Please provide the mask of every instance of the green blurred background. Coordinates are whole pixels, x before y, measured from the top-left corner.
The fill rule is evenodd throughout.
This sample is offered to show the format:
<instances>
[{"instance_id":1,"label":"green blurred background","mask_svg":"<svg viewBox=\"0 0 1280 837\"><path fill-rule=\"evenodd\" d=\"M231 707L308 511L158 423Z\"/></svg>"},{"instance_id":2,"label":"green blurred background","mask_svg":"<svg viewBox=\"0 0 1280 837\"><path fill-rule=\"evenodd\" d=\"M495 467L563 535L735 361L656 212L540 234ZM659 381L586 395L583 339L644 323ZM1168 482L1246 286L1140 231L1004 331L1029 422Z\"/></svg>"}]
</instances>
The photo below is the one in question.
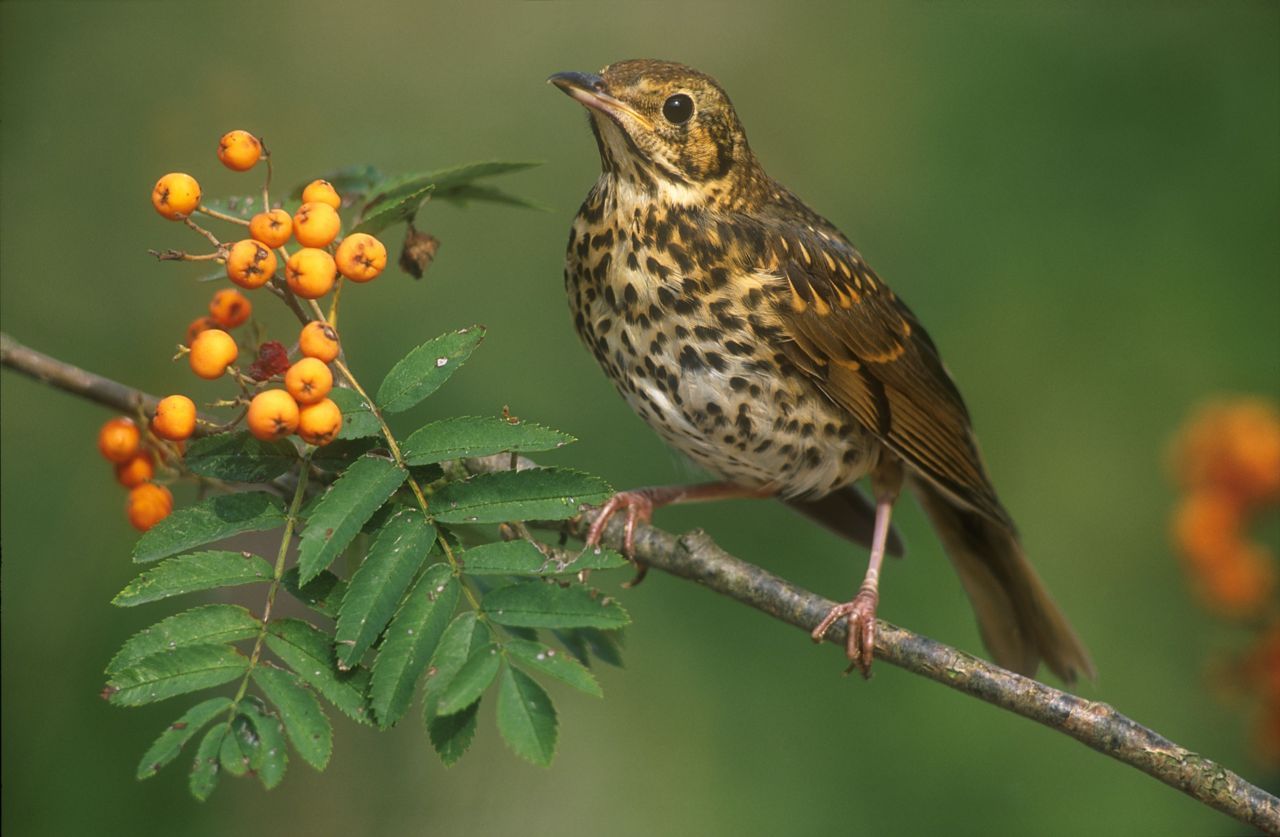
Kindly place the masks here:
<instances>
[{"instance_id":1,"label":"green blurred background","mask_svg":"<svg viewBox=\"0 0 1280 837\"><path fill-rule=\"evenodd\" d=\"M994 479L1024 532L1027 549L1095 655L1101 678L1083 691L1274 788L1280 783L1251 757L1246 706L1218 701L1207 673L1214 658L1246 638L1198 609L1167 541L1166 439L1193 404L1214 393L1280 390L1280 14L1275 3L1038 6L589 3L439 4L0 3L3 329L32 346L155 392L216 393L167 358L213 288L190 281L205 271L153 263L146 248L196 246L191 235L153 214L146 197L160 173L191 170L209 195L251 193L257 178L222 170L212 153L221 132L242 126L268 138L282 184L362 161L400 172L490 158L546 160L503 184L552 210L430 206L419 220L444 243L427 280L416 284L396 272L351 293L342 324L358 372L373 380L422 338L477 321L492 331L473 361L418 416L494 413L504 405L583 439L550 460L591 469L623 487L696 478L626 408L575 338L562 294L561 259L568 224L598 167L581 109L542 82L548 74L633 57L673 57L714 74L728 89L768 170L842 227L928 326L970 402ZM555 688L563 726L554 768L534 769L505 751L487 711L473 751L454 769L442 769L415 716L387 735L338 719L334 763L321 775L299 763L270 795L251 782L226 781L204 806L188 798L182 765L142 784L132 777L141 750L189 701L121 711L98 699L103 664L124 639L174 606L116 610L107 602L135 574L121 493L93 445L104 411L7 373L0 377L3 493L3 826L6 834L605 834L1242 833L1242 828L1160 784L1050 731L881 664L871 682L841 678L839 653L739 605L660 574L620 596L633 615L624 668L603 670L604 702ZM664 510L658 523L677 531L704 525L726 548L832 598L849 595L865 556L768 503ZM899 518L911 555L887 570L882 616L968 650L980 650L967 602L918 509L906 503ZM294 326L264 298L265 319L286 335Z\"/></svg>"}]
</instances>

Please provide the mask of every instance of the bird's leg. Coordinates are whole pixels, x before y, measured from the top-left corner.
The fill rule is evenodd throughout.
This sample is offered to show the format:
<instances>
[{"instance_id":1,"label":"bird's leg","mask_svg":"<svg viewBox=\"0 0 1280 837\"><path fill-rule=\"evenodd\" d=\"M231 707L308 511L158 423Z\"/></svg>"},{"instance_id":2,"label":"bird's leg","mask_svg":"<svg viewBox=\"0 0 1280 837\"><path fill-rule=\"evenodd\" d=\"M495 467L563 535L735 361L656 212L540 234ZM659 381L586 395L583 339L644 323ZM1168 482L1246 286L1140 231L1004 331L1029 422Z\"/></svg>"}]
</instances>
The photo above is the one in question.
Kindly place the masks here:
<instances>
[{"instance_id":1,"label":"bird's leg","mask_svg":"<svg viewBox=\"0 0 1280 837\"><path fill-rule=\"evenodd\" d=\"M900 461L885 454L870 475L876 503L876 512L871 550L867 571L856 595L852 600L832 608L812 632L814 642L820 642L833 624L843 617L848 619L846 654L851 663L849 671L856 665L865 677L869 677L874 649L879 578L891 519L892 509L900 491L903 475Z\"/></svg>"},{"instance_id":2,"label":"bird's leg","mask_svg":"<svg viewBox=\"0 0 1280 837\"><path fill-rule=\"evenodd\" d=\"M636 560L634 550L634 533L637 522L651 522L653 511L660 507L682 503L738 498L761 498L773 496L773 489L750 488L728 482L720 481L686 486L657 486L619 492L601 506L587 533L585 544L588 549L597 546L610 519L621 510L626 516L622 553L637 566L637 574L626 586L631 587L641 582L647 572L647 566Z\"/></svg>"}]
</instances>

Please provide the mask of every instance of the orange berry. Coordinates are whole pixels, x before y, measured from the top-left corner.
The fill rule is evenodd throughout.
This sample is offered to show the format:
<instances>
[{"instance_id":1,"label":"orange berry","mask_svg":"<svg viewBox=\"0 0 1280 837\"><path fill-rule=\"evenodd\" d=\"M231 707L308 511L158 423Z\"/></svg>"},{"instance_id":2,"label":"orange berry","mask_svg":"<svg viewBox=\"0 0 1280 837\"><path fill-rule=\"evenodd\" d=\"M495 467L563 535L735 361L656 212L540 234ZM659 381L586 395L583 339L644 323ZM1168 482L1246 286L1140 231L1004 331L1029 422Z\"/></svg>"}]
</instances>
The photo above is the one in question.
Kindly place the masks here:
<instances>
[{"instance_id":1,"label":"orange berry","mask_svg":"<svg viewBox=\"0 0 1280 837\"><path fill-rule=\"evenodd\" d=\"M292 234L293 219L284 209L277 208L266 212L256 214L250 221L249 228L252 238L266 245L270 248L280 247L286 243Z\"/></svg>"},{"instance_id":2,"label":"orange berry","mask_svg":"<svg viewBox=\"0 0 1280 837\"><path fill-rule=\"evenodd\" d=\"M166 517L172 511L173 503L172 495L167 488L150 482L145 482L131 489L127 503L127 515L131 524L141 531L146 531Z\"/></svg>"},{"instance_id":3,"label":"orange berry","mask_svg":"<svg viewBox=\"0 0 1280 837\"><path fill-rule=\"evenodd\" d=\"M141 438L138 428L130 418L117 417L107 421L101 428L98 437L98 447L104 458L113 463L120 463L128 461L138 452Z\"/></svg>"},{"instance_id":4,"label":"orange berry","mask_svg":"<svg viewBox=\"0 0 1280 837\"><path fill-rule=\"evenodd\" d=\"M260 140L249 132L242 130L233 130L223 135L220 140L217 155L223 164L235 171L242 172L251 169L258 161L262 154L262 146Z\"/></svg>"},{"instance_id":5,"label":"orange berry","mask_svg":"<svg viewBox=\"0 0 1280 837\"><path fill-rule=\"evenodd\" d=\"M227 274L232 282L246 289L256 289L269 281L274 274L277 266L276 256L269 247L258 241L251 239L245 239L234 243L228 252L225 265Z\"/></svg>"},{"instance_id":6,"label":"orange berry","mask_svg":"<svg viewBox=\"0 0 1280 837\"><path fill-rule=\"evenodd\" d=\"M218 327L218 323L211 317L207 316L202 316L192 321L187 328L186 333L185 345L189 346L198 334L209 329Z\"/></svg>"},{"instance_id":7,"label":"orange berry","mask_svg":"<svg viewBox=\"0 0 1280 837\"><path fill-rule=\"evenodd\" d=\"M299 405L310 405L324 399L332 389L333 375L326 363L316 358L305 357L292 365L286 373L284 381L286 389Z\"/></svg>"},{"instance_id":8,"label":"orange berry","mask_svg":"<svg viewBox=\"0 0 1280 837\"><path fill-rule=\"evenodd\" d=\"M250 432L256 437L265 441L272 441L289 435L295 431L299 424L299 406L288 392L277 389L262 391L253 397L247 412L247 425Z\"/></svg>"},{"instance_id":9,"label":"orange berry","mask_svg":"<svg viewBox=\"0 0 1280 837\"><path fill-rule=\"evenodd\" d=\"M154 475L154 463L152 455L146 451L141 451L128 460L115 466L115 477L120 484L127 488L133 488L143 483L150 481Z\"/></svg>"},{"instance_id":10,"label":"orange berry","mask_svg":"<svg viewBox=\"0 0 1280 837\"><path fill-rule=\"evenodd\" d=\"M367 282L381 273L387 262L387 250L381 241L371 235L363 233L356 233L346 237L337 248L334 261L342 275L356 282Z\"/></svg>"},{"instance_id":11,"label":"orange berry","mask_svg":"<svg viewBox=\"0 0 1280 837\"><path fill-rule=\"evenodd\" d=\"M193 435L196 425L196 407L191 399L183 395L171 395L160 400L157 405L151 426L152 431L158 436L164 439L181 442Z\"/></svg>"},{"instance_id":12,"label":"orange berry","mask_svg":"<svg viewBox=\"0 0 1280 837\"><path fill-rule=\"evenodd\" d=\"M316 320L308 323L301 331L299 343L299 349L304 356L318 359L326 363L331 362L339 356L340 346L337 333L328 323Z\"/></svg>"},{"instance_id":13,"label":"orange berry","mask_svg":"<svg viewBox=\"0 0 1280 837\"><path fill-rule=\"evenodd\" d=\"M325 398L317 402L300 408L297 433L307 443L318 446L323 446L333 441L342 426L342 413L336 403L330 399Z\"/></svg>"},{"instance_id":14,"label":"orange berry","mask_svg":"<svg viewBox=\"0 0 1280 837\"><path fill-rule=\"evenodd\" d=\"M224 375L227 367L235 361L238 355L238 348L233 338L226 332L220 329L210 329L199 334L191 344L188 359L193 372L201 378L212 380Z\"/></svg>"},{"instance_id":15,"label":"orange berry","mask_svg":"<svg viewBox=\"0 0 1280 837\"><path fill-rule=\"evenodd\" d=\"M218 325L225 329L237 327L247 321L252 312L252 305L249 299L237 290L233 289L224 289L216 292L209 305L211 317Z\"/></svg>"},{"instance_id":16,"label":"orange berry","mask_svg":"<svg viewBox=\"0 0 1280 837\"><path fill-rule=\"evenodd\" d=\"M305 247L326 247L337 237L341 227L341 221L336 209L327 203L319 202L309 202L302 205L293 218L293 234L297 241Z\"/></svg>"},{"instance_id":17,"label":"orange berry","mask_svg":"<svg viewBox=\"0 0 1280 837\"><path fill-rule=\"evenodd\" d=\"M336 280L336 267L333 257L323 250L308 247L304 247L290 256L286 265L286 281L295 294L304 298L313 299L324 296L333 286Z\"/></svg>"},{"instance_id":18,"label":"orange berry","mask_svg":"<svg viewBox=\"0 0 1280 837\"><path fill-rule=\"evenodd\" d=\"M321 178L313 181L305 187L301 196L304 203L317 202L326 204L337 210L341 205L341 198L331 183Z\"/></svg>"},{"instance_id":19,"label":"orange berry","mask_svg":"<svg viewBox=\"0 0 1280 837\"><path fill-rule=\"evenodd\" d=\"M188 174L175 172L164 175L155 185L151 198L155 210L164 217L171 220L183 220L200 205L201 190L197 181Z\"/></svg>"}]
</instances>

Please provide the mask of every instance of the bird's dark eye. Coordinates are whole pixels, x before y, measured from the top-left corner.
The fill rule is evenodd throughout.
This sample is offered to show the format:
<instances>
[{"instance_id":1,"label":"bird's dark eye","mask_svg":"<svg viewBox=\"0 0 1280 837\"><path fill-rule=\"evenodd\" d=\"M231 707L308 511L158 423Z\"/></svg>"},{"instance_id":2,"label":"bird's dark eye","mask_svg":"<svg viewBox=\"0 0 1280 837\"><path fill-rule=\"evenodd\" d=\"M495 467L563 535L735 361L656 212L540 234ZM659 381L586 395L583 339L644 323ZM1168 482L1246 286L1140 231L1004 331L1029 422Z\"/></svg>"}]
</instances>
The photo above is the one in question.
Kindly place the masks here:
<instances>
[{"instance_id":1,"label":"bird's dark eye","mask_svg":"<svg viewBox=\"0 0 1280 837\"><path fill-rule=\"evenodd\" d=\"M663 116L670 122L674 124L682 124L688 121L693 113L694 106L692 98L685 94L675 94L666 99L662 108Z\"/></svg>"}]
</instances>

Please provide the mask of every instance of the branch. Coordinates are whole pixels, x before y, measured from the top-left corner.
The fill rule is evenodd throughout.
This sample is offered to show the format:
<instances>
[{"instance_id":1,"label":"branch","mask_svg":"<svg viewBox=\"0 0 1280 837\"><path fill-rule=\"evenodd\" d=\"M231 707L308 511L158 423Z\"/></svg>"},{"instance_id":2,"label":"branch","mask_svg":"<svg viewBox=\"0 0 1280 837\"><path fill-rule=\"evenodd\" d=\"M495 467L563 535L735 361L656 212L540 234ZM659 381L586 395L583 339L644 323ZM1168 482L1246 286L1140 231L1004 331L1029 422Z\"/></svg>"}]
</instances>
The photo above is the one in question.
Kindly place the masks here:
<instances>
[{"instance_id":1,"label":"branch","mask_svg":"<svg viewBox=\"0 0 1280 837\"><path fill-rule=\"evenodd\" d=\"M1201 802L1265 832L1280 834L1280 800L1217 763L1182 747L1102 703L1090 701L1011 672L912 632L879 620L874 653L879 659L1061 732L1102 753L1134 767ZM700 529L679 537L650 526L638 525L635 532L635 557L651 567L694 581L808 633L835 604L723 551ZM154 407L154 396L75 367L23 346L0 332L0 364L59 388L124 412ZM512 457L504 455L464 461L470 472L508 470ZM624 521L618 515L605 530L604 542L615 549L622 545ZM590 525L592 514L568 523L568 532L580 538ZM845 624L839 623L827 634L827 640L844 647ZM532 461L520 457L518 468L537 467ZM546 524L561 530L564 524Z\"/></svg>"}]
</instances>

